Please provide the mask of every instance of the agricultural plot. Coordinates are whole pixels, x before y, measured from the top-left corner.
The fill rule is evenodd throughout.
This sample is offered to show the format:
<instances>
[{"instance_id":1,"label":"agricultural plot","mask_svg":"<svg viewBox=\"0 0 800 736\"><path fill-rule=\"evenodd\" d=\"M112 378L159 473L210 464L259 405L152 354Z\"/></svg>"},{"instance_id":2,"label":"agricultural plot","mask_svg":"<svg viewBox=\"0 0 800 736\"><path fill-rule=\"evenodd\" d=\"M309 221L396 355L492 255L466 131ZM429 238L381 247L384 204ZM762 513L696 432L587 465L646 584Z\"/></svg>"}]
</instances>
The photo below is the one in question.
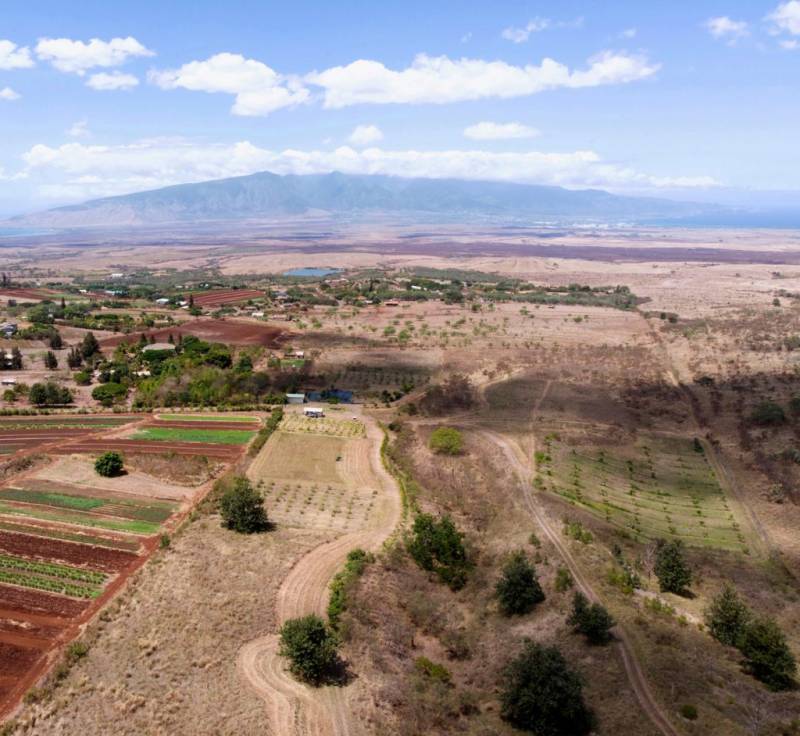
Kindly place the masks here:
<instances>
[{"instance_id":1,"label":"agricultural plot","mask_svg":"<svg viewBox=\"0 0 800 736\"><path fill-rule=\"evenodd\" d=\"M137 431L131 439L136 440L170 442L191 442L217 444L240 445L247 444L254 435L254 431L235 429L209 429L162 426L148 426Z\"/></svg>"},{"instance_id":2,"label":"agricultural plot","mask_svg":"<svg viewBox=\"0 0 800 736\"><path fill-rule=\"evenodd\" d=\"M412 368L399 368L388 366L349 365L331 377L332 384L342 388L356 390L362 392L379 392L383 390L408 390L428 384L430 376L428 372L422 369L416 370Z\"/></svg>"},{"instance_id":3,"label":"agricultural plot","mask_svg":"<svg viewBox=\"0 0 800 736\"><path fill-rule=\"evenodd\" d=\"M40 446L89 435L102 430L125 425L139 418L131 416L95 415L51 415L38 417L12 417L0 419L0 455L12 454L18 451L35 449Z\"/></svg>"},{"instance_id":4,"label":"agricultural plot","mask_svg":"<svg viewBox=\"0 0 800 736\"><path fill-rule=\"evenodd\" d=\"M374 478L369 462L369 441L363 437L346 437L320 433L283 430L288 419L303 417L293 415L284 419L279 430L272 435L252 464L248 473L251 479L265 496L267 510L271 519L279 524L309 528L348 531L363 528L373 510L377 495Z\"/></svg>"},{"instance_id":5,"label":"agricultural plot","mask_svg":"<svg viewBox=\"0 0 800 736\"><path fill-rule=\"evenodd\" d=\"M306 417L300 414L290 414L285 416L281 424L281 431L308 434L319 434L345 438L359 438L365 436L365 429L363 423L356 419L338 419L330 417L312 418Z\"/></svg>"},{"instance_id":6,"label":"agricultural plot","mask_svg":"<svg viewBox=\"0 0 800 736\"><path fill-rule=\"evenodd\" d=\"M260 423L260 419L255 416L246 416L227 414L204 414L200 415L194 414L159 414L157 418L162 421L169 422L210 422L233 423Z\"/></svg>"},{"instance_id":7,"label":"agricultural plot","mask_svg":"<svg viewBox=\"0 0 800 736\"><path fill-rule=\"evenodd\" d=\"M585 509L612 525L622 529L636 539L678 538L690 545L747 552L746 540L712 468L706 458L701 446L685 439L649 436L631 448L571 447L550 434L545 440L544 449L537 453L537 487L557 494L571 504Z\"/></svg>"}]
</instances>

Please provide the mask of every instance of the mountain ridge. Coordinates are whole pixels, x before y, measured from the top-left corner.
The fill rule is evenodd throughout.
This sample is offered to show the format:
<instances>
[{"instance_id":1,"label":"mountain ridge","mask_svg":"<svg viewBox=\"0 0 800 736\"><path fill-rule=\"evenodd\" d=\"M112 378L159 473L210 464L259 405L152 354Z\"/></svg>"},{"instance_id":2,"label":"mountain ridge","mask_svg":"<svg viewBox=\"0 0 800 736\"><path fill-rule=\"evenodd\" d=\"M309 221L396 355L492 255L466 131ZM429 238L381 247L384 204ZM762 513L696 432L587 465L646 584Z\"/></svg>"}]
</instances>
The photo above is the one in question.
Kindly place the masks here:
<instances>
[{"instance_id":1,"label":"mountain ridge","mask_svg":"<svg viewBox=\"0 0 800 736\"><path fill-rule=\"evenodd\" d=\"M447 178L410 178L382 175L356 175L334 172L326 174L281 175L266 171L244 176L171 186L129 194L102 198L14 218L7 222L32 226L66 227L165 224L172 222L223 220L230 221L326 213L333 216L364 217L379 214L410 216L416 213L458 219L481 218L613 222L624 220L639 222L662 218L694 217L722 210L719 206L653 198L621 196L599 189L572 190L555 186Z\"/></svg>"}]
</instances>

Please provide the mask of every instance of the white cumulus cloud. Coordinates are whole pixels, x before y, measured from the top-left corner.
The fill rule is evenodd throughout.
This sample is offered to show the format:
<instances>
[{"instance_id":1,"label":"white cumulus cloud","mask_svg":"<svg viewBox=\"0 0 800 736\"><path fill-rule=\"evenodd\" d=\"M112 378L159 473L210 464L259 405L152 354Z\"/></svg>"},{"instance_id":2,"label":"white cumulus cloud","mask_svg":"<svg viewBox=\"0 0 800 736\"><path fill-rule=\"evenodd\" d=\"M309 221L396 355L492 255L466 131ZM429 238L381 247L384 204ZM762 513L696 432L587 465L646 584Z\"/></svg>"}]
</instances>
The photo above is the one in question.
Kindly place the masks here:
<instances>
[{"instance_id":1,"label":"white cumulus cloud","mask_svg":"<svg viewBox=\"0 0 800 736\"><path fill-rule=\"evenodd\" d=\"M531 34L543 31L550 27L551 21L546 18L534 18L522 27L508 27L502 31L501 36L505 39L517 44L527 42Z\"/></svg>"},{"instance_id":2,"label":"white cumulus cloud","mask_svg":"<svg viewBox=\"0 0 800 736\"><path fill-rule=\"evenodd\" d=\"M730 44L734 44L740 39L749 35L749 28L747 22L743 21L736 21L727 16L711 17L704 24L706 28L714 38L726 40Z\"/></svg>"},{"instance_id":3,"label":"white cumulus cloud","mask_svg":"<svg viewBox=\"0 0 800 736\"><path fill-rule=\"evenodd\" d=\"M351 134L348 139L351 144L358 146L366 146L383 140L383 132L375 125L358 125Z\"/></svg>"},{"instance_id":4,"label":"white cumulus cloud","mask_svg":"<svg viewBox=\"0 0 800 736\"><path fill-rule=\"evenodd\" d=\"M131 36L124 38L113 38L107 42L96 38L86 42L64 38L41 38L35 48L38 58L51 63L57 69L63 72L74 73L84 75L87 70L97 67L106 68L120 66L133 57L150 57L156 54Z\"/></svg>"},{"instance_id":5,"label":"white cumulus cloud","mask_svg":"<svg viewBox=\"0 0 800 736\"><path fill-rule=\"evenodd\" d=\"M179 88L210 93L225 93L236 96L232 111L236 115L251 116L266 115L279 109L305 103L311 98L308 91L297 78L283 76L262 62L231 53L219 53L203 61L192 61L177 69L151 72L149 78L151 82L166 90Z\"/></svg>"},{"instance_id":6,"label":"white cumulus cloud","mask_svg":"<svg viewBox=\"0 0 800 736\"><path fill-rule=\"evenodd\" d=\"M792 35L800 35L800 0L791 0L780 4L766 17L773 24L772 33L788 33Z\"/></svg>"},{"instance_id":7,"label":"white cumulus cloud","mask_svg":"<svg viewBox=\"0 0 800 736\"><path fill-rule=\"evenodd\" d=\"M627 83L647 78L655 74L661 66L647 60L644 56L605 51L589 59L587 68L571 71L567 66L547 57L538 65L515 66L506 62L464 58L453 60L445 56L433 57L423 54L417 56L410 67L394 71L378 61L362 60L307 75L307 82L324 88L324 105L328 108L339 108L354 104L423 103L441 104L486 98L509 98L530 95L557 88L575 88Z\"/></svg>"},{"instance_id":8,"label":"white cumulus cloud","mask_svg":"<svg viewBox=\"0 0 800 736\"><path fill-rule=\"evenodd\" d=\"M28 47L19 47L14 43L9 40L0 40L0 70L9 70L33 67L35 63Z\"/></svg>"},{"instance_id":9,"label":"white cumulus cloud","mask_svg":"<svg viewBox=\"0 0 800 736\"><path fill-rule=\"evenodd\" d=\"M65 133L70 137L75 138L85 138L90 136L90 132L88 128L88 119L83 119L75 122Z\"/></svg>"},{"instance_id":10,"label":"white cumulus cloud","mask_svg":"<svg viewBox=\"0 0 800 736\"><path fill-rule=\"evenodd\" d=\"M497 140L531 138L540 135L540 131L531 127L517 122L503 123L499 123L487 121L483 121L465 128L464 133L465 137L475 140Z\"/></svg>"},{"instance_id":11,"label":"white cumulus cloud","mask_svg":"<svg viewBox=\"0 0 800 736\"><path fill-rule=\"evenodd\" d=\"M17 175L30 177L42 195L73 201L90 197L118 194L169 185L242 175L267 170L280 174L304 174L337 171L355 174L384 174L411 177L512 181L579 187L606 187L618 190L675 187L709 187L717 184L713 178L705 176L656 176L604 161L596 152L585 150L558 153L534 151L520 152L494 152L479 150L390 150L374 147L359 150L348 145L326 150L269 150L245 141L232 144L208 144L182 139L147 139L127 145L92 145L74 142L55 147L42 144L35 145L22 156L26 167Z\"/></svg>"},{"instance_id":12,"label":"white cumulus cloud","mask_svg":"<svg viewBox=\"0 0 800 736\"><path fill-rule=\"evenodd\" d=\"M126 90L131 89L139 85L139 79L133 75L116 71L109 73L104 72L92 74L87 81L86 85L98 91L107 91Z\"/></svg>"},{"instance_id":13,"label":"white cumulus cloud","mask_svg":"<svg viewBox=\"0 0 800 736\"><path fill-rule=\"evenodd\" d=\"M20 98L22 96L10 87L5 87L0 90L0 100L9 101L14 101Z\"/></svg>"}]
</instances>

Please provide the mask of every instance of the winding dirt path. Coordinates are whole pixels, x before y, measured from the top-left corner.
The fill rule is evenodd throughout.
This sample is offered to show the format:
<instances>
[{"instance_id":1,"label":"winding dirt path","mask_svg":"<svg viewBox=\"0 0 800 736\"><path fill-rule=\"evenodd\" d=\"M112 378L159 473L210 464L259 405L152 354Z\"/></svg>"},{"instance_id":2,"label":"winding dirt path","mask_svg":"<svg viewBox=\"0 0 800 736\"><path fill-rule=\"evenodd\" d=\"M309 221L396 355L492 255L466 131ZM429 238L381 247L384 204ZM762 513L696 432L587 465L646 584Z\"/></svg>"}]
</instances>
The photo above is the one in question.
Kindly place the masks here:
<instances>
[{"instance_id":1,"label":"winding dirt path","mask_svg":"<svg viewBox=\"0 0 800 736\"><path fill-rule=\"evenodd\" d=\"M245 644L240 650L237 661L237 668L243 678L265 701L272 733L278 736L358 736L365 733L352 711L354 692L352 686L312 688L296 681L285 668L285 660L278 655L278 634L270 634ZM289 619L313 613L325 616L329 594L329 581L342 566L349 551L356 547L376 551L397 527L402 515L401 496L395 480L384 468L380 451L383 435L376 421L362 415L370 442L369 461L379 493L373 513L363 529L340 536L315 548L297 562L279 589L276 604L277 624L281 625Z\"/></svg>"},{"instance_id":2,"label":"winding dirt path","mask_svg":"<svg viewBox=\"0 0 800 736\"><path fill-rule=\"evenodd\" d=\"M482 434L501 449L518 477L526 508L537 523L546 537L554 546L570 571L577 585L591 602L602 602L592 587L558 532L535 502L529 480L535 472L535 460L529 460L516 443L496 432L483 429ZM615 630L616 636L615 646L620 653L628 679L638 702L653 724L665 736L680 736L680 732L675 729L654 697L636 656L631 640L623 629L618 625ZM537 410L549 387L548 381L537 405Z\"/></svg>"}]
</instances>

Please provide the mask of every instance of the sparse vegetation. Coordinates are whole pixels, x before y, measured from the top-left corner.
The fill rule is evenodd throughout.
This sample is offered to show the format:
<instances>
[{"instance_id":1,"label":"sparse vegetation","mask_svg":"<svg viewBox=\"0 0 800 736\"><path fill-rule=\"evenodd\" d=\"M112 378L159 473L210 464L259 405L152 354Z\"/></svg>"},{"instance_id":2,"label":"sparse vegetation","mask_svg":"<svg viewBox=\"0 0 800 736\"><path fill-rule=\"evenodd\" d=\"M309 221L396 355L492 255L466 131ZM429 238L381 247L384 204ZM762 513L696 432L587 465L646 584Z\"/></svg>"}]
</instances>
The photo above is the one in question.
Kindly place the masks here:
<instances>
[{"instance_id":1,"label":"sparse vegetation","mask_svg":"<svg viewBox=\"0 0 800 736\"><path fill-rule=\"evenodd\" d=\"M439 427L432 432L429 442L429 446L436 454L457 455L462 454L463 448L463 435L459 430L449 427Z\"/></svg>"}]
</instances>

